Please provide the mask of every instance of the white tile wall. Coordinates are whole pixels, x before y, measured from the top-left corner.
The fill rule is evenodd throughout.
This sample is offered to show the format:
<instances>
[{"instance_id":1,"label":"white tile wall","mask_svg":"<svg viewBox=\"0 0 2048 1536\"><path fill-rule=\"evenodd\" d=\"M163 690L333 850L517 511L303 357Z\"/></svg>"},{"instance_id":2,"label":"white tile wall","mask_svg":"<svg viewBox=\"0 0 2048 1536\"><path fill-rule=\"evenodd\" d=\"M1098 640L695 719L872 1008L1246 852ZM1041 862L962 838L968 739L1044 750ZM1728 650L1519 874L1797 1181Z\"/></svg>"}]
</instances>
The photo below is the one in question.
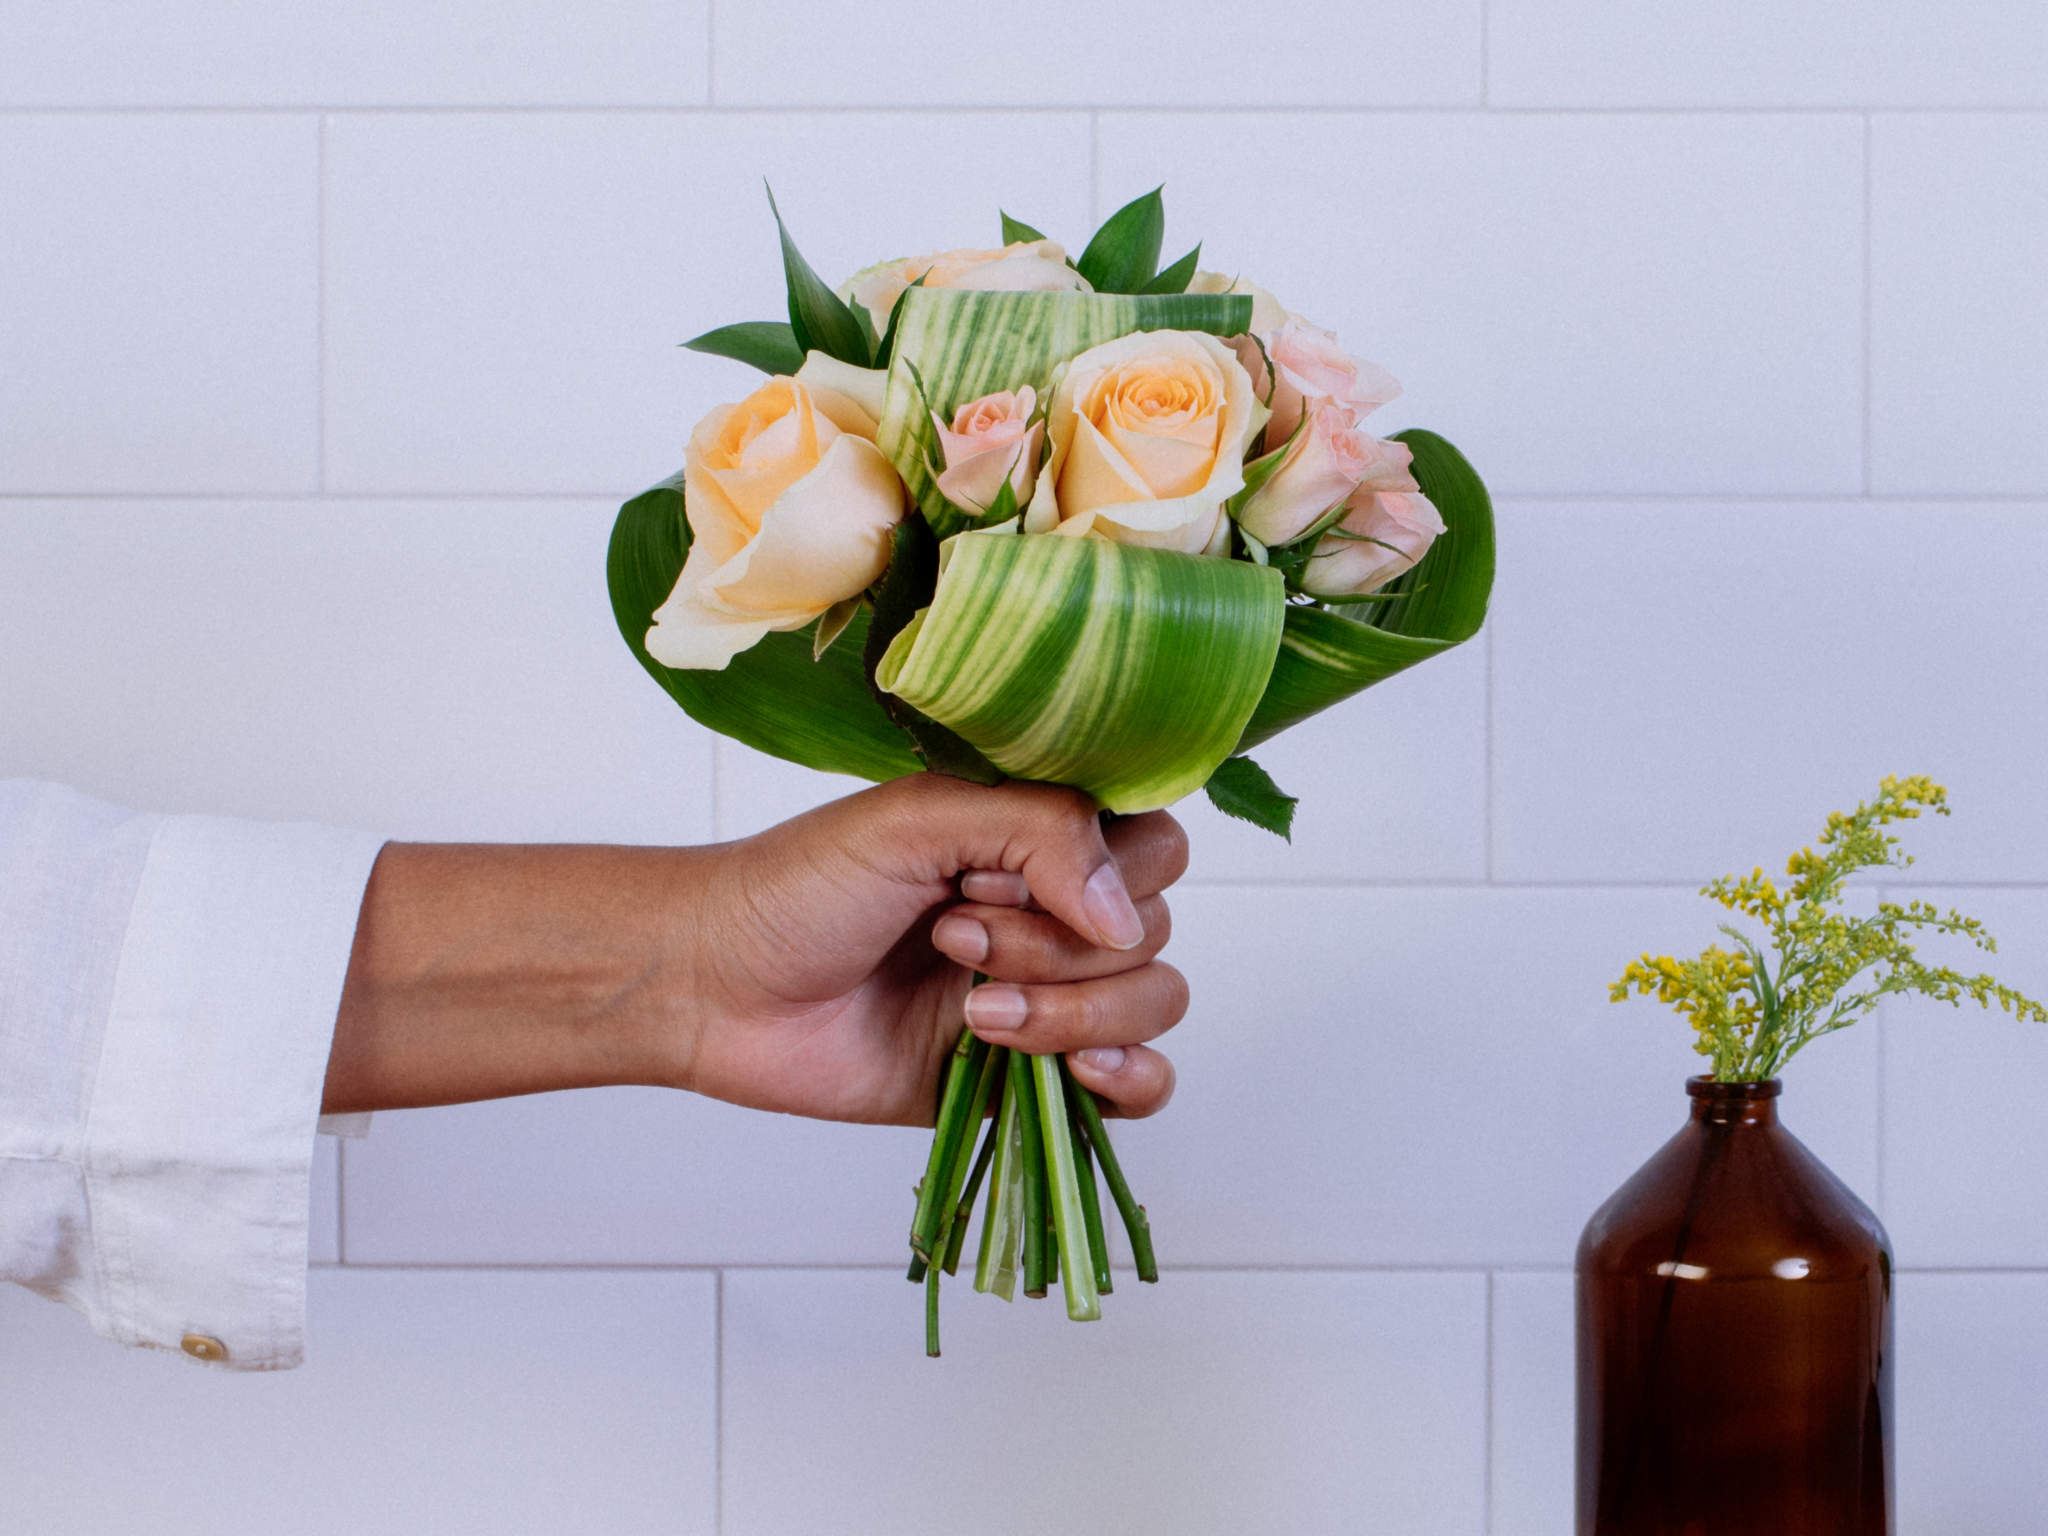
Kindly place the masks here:
<instances>
[{"instance_id":1,"label":"white tile wall","mask_svg":"<svg viewBox=\"0 0 2048 1536\"><path fill-rule=\"evenodd\" d=\"M1227 106L1472 104L1481 96L1481 0L1388 0L1370 7L1332 7L1309 0L1281 0L1252 12L1211 4L1168 20L1139 6L1110 7L1078 0L964 11L941 0L911 0L882 15L866 7L787 0L750 0L720 7L714 28L717 101L737 106L922 105L969 107L1031 105L1144 105L1182 107L1201 100Z\"/></svg>"},{"instance_id":2,"label":"white tile wall","mask_svg":"<svg viewBox=\"0 0 2048 1536\"><path fill-rule=\"evenodd\" d=\"M742 835L851 787L709 739L637 672L612 629L600 568L617 499L675 468L689 423L748 376L674 343L781 307L764 174L820 271L994 237L998 204L1078 246L1097 215L1165 179L1173 248L1256 277L1405 379L1382 427L1428 423L1460 441L1503 495L1500 591L1490 637L1261 754L1305 803L1291 850L1190 806L1196 857L1171 954L1195 983L1174 1110L1120 1136L1169 1265L1159 1288L1126 1284L1098 1329L948 1291L946 1359L921 1357L918 1297L897 1270L917 1135L798 1123L632 1090L396 1115L315 1167L313 1362L295 1378L229 1379L108 1350L58 1307L4 1296L0 1471L93 1459L94 1480L10 1476L7 1514L33 1531L718 1530L749 1531L932 1529L987 1506L991 1447L1063 1472L1008 1491L1020 1526L1562 1535L1570 1526L1570 1246L1588 1211L1679 1122L1684 1032L1653 1005L1607 1006L1603 985L1637 948L1704 942L1703 877L1779 857L1886 771L1930 770L1953 787L1958 816L1913 828L1927 893L1992 920L2011 980L2048 992L2048 845L2036 789L2048 736L2036 611L2048 560L2048 385L2037 253L2048 248L2047 22L2032 0L1629 8L1604 0L1408 0L1351 8L1198 4L1169 27L1130 5L978 15L803 0L264 7L175 3L10 15L0 89L0 772L50 775L144 805L340 820L422 838L685 840ZM1905 1004L1799 1063L1787 1118L1890 1222L1901 1259L1901 1529L2020 1536L2047 1523L2048 1280L2038 1028Z\"/></svg>"},{"instance_id":3,"label":"white tile wall","mask_svg":"<svg viewBox=\"0 0 2048 1536\"><path fill-rule=\"evenodd\" d=\"M1511 107L1983 107L2048 105L2048 12L2023 0L1857 0L1739 0L1716 6L1661 4L1649 10L1628 0L1489 0L1489 101Z\"/></svg>"},{"instance_id":4,"label":"white tile wall","mask_svg":"<svg viewBox=\"0 0 2048 1536\"><path fill-rule=\"evenodd\" d=\"M1568 1536L1575 1526L1574 1457L1575 1367L1573 1278L1568 1270L1500 1272L1492 1280L1492 1483L1492 1536Z\"/></svg>"},{"instance_id":5,"label":"white tile wall","mask_svg":"<svg viewBox=\"0 0 2048 1536\"><path fill-rule=\"evenodd\" d=\"M2030 669L2039 587L2048 567L2048 504L1703 502L1515 503L1504 508L1494 629L1495 875L1512 881L1695 880L1781 858L1816 837L1828 809L1855 804L1887 773L1929 772L1951 788L1958 810L1952 821L1917 826L1913 841L1925 879L2028 882L2048 871L2048 822L2038 814L2038 764L2048 747L2048 711Z\"/></svg>"},{"instance_id":6,"label":"white tile wall","mask_svg":"<svg viewBox=\"0 0 2048 1536\"><path fill-rule=\"evenodd\" d=\"M542 0L496 0L487 8L462 0L308 0L288 7L257 0L76 0L61 6L10 7L6 50L0 53L0 102L7 105L340 106L547 104L698 104L706 97L709 0L601 0L568 8Z\"/></svg>"},{"instance_id":7,"label":"white tile wall","mask_svg":"<svg viewBox=\"0 0 2048 1536\"><path fill-rule=\"evenodd\" d=\"M317 483L318 275L318 128L306 117L257 115L0 115L0 395L0 492L264 492L312 490Z\"/></svg>"},{"instance_id":8,"label":"white tile wall","mask_svg":"<svg viewBox=\"0 0 2048 1536\"><path fill-rule=\"evenodd\" d=\"M2048 115L1934 116L1880 115L1872 123L1871 294L1872 417L1871 470L1875 488L1886 493L2038 495L2048 483L2048 432L2041 426L2048 407L2048 292L2040 282L2041 230L2048 222ZM2048 7L2033 12L2048 52Z\"/></svg>"},{"instance_id":9,"label":"white tile wall","mask_svg":"<svg viewBox=\"0 0 2048 1536\"><path fill-rule=\"evenodd\" d=\"M347 1536L366 1531L427 1531L515 1536L689 1536L716 1530L717 1394L716 1279L704 1274L404 1272L320 1269L311 1275L308 1362L297 1372L250 1376L197 1367L182 1357L122 1351L96 1340L68 1310L10 1287L0 1292L0 1338L5 1338L9 1390L0 1396L0 1465L8 1469L7 1529L42 1536L99 1536L145 1530L164 1536Z\"/></svg>"},{"instance_id":10,"label":"white tile wall","mask_svg":"<svg viewBox=\"0 0 2048 1536\"><path fill-rule=\"evenodd\" d=\"M1452 437L1482 466L1495 493L1829 493L1861 490L1862 126L1852 118L1810 115L1104 114L1099 177L1105 209L1166 180L1171 249L1203 239L1207 266L1250 275L1400 378L1409 393L1383 413L1385 429L1428 423Z\"/></svg>"},{"instance_id":11,"label":"white tile wall","mask_svg":"<svg viewBox=\"0 0 2048 1536\"><path fill-rule=\"evenodd\" d=\"M1475 1536L1484 1529L1485 1280L1474 1274L1175 1274L1155 1288L1120 1281L1099 1325L1067 1324L1056 1301L1003 1304L969 1294L943 1313L945 1356L932 1362L921 1353L921 1317L901 1276L882 1271L734 1272L726 1276L725 1530L750 1536L797 1531L952 1532L975 1520L994 1530L1166 1531L1222 1536L1253 1530L1386 1532L1388 1536Z\"/></svg>"}]
</instances>

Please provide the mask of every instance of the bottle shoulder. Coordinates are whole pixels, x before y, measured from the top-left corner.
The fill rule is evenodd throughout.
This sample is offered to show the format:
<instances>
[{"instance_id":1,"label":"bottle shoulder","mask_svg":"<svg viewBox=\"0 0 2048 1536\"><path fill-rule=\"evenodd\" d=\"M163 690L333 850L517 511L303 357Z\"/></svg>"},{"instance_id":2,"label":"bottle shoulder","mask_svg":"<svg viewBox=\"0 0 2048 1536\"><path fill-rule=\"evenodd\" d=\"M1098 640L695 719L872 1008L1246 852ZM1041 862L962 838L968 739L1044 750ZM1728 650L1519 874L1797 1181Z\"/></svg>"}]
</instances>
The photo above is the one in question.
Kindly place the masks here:
<instances>
[{"instance_id":1,"label":"bottle shoulder","mask_svg":"<svg viewBox=\"0 0 2048 1536\"><path fill-rule=\"evenodd\" d=\"M1881 1223L1867 1205L1793 1134L1779 1125L1709 1126L1692 1121L1653 1155L1588 1221L1578 1250L1580 1272L1615 1275L1676 1273L1689 1278L1851 1279L1889 1265L1889 1243Z\"/></svg>"}]
</instances>

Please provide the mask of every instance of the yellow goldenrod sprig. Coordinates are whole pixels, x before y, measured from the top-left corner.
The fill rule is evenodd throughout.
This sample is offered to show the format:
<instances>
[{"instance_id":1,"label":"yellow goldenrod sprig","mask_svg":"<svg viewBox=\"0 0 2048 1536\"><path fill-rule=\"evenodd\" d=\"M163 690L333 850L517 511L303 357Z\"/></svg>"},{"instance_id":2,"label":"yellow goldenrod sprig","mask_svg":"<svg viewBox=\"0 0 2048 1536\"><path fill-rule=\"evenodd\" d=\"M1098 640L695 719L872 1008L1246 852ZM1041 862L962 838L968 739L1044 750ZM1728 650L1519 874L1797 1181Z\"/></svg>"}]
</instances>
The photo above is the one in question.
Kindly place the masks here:
<instances>
[{"instance_id":1,"label":"yellow goldenrod sprig","mask_svg":"<svg viewBox=\"0 0 2048 1536\"><path fill-rule=\"evenodd\" d=\"M1926 776L1884 778L1877 797L1848 813L1831 813L1815 847L1802 848L1786 864L1789 886L1782 890L1759 866L1748 876L1717 878L1701 894L1764 927L1762 943L1728 922L1720 925L1735 947L1711 946L1692 960L1646 955L1631 963L1609 990L1612 1001L1652 995L1687 1019L1696 1033L1695 1050L1714 1061L1714 1077L1724 1082L1770 1079L1803 1045L1867 1016L1885 996L1912 993L1957 1006L1968 1000L2024 1019L2048 1024L2048 1009L1991 977L1924 965L1915 954L1911 936L1924 931L1964 937L1984 952L1996 952L1995 941L1979 920L1922 901L1878 903L1874 916L1855 919L1836 910L1847 877L1868 868L1907 868L1914 862L1884 828L1930 811L1948 816L1947 791Z\"/></svg>"}]
</instances>

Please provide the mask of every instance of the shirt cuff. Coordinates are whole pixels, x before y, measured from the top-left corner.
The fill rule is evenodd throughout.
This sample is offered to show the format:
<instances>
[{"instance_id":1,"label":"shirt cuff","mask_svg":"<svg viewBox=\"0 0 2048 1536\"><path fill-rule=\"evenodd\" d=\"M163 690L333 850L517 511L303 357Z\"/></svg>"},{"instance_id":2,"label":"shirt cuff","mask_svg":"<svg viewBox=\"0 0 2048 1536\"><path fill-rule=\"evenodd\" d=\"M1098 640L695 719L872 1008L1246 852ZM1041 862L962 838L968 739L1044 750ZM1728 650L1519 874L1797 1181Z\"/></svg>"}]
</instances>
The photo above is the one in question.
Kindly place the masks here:
<instances>
[{"instance_id":1,"label":"shirt cuff","mask_svg":"<svg viewBox=\"0 0 2048 1536\"><path fill-rule=\"evenodd\" d=\"M336 1017L364 891L382 839L312 825L275 825L202 817L165 817L152 840L120 959L85 1135L85 1170L104 1299L104 1330L123 1343L177 1349L243 1369L277 1369L301 1363L313 1138Z\"/></svg>"}]
</instances>

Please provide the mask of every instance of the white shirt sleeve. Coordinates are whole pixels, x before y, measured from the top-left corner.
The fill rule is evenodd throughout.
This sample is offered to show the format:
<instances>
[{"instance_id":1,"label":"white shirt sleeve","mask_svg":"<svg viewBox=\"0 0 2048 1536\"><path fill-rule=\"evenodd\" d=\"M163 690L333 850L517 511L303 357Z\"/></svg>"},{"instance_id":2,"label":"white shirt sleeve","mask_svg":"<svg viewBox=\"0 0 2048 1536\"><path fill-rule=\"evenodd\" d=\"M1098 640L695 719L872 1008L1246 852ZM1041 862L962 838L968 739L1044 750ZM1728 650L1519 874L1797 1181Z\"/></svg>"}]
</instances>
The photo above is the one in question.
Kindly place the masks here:
<instances>
[{"instance_id":1,"label":"white shirt sleeve","mask_svg":"<svg viewBox=\"0 0 2048 1536\"><path fill-rule=\"evenodd\" d=\"M363 894L382 840L351 831L203 817L134 815L50 784L0 781L0 1276L80 1309L100 1334L126 1344L180 1350L246 1370L296 1366L303 1356L310 1175L316 1120L338 1006Z\"/></svg>"}]
</instances>

